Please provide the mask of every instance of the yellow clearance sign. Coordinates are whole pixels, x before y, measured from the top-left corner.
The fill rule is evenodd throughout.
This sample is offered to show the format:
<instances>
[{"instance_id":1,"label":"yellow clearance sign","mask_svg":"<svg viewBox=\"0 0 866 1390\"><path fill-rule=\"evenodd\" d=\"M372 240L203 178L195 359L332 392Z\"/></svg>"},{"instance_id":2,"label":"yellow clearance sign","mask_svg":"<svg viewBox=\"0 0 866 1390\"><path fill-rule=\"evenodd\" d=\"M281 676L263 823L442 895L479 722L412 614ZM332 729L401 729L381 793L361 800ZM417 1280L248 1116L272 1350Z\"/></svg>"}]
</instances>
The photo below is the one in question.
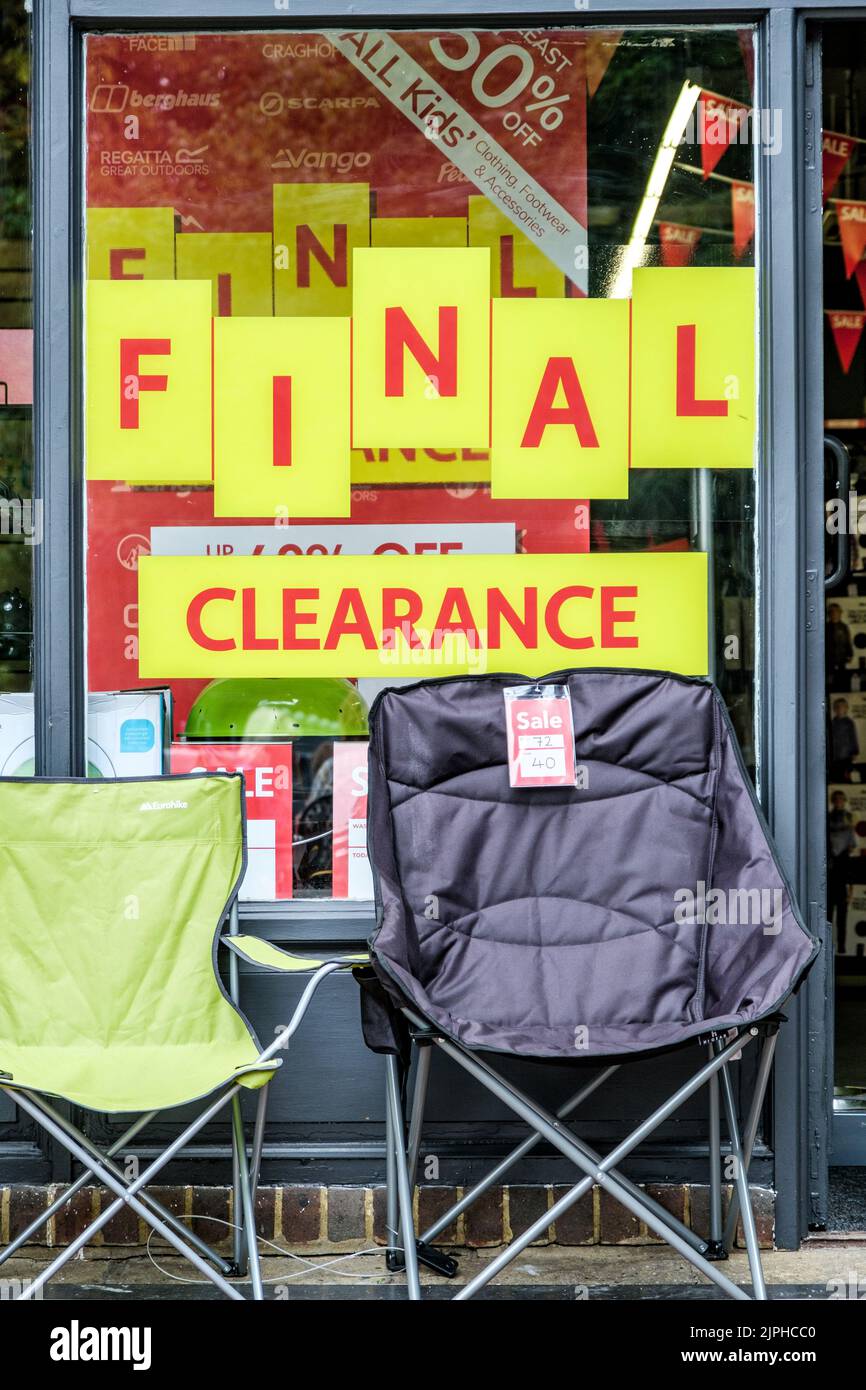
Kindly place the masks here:
<instances>
[{"instance_id":1,"label":"yellow clearance sign","mask_svg":"<svg viewBox=\"0 0 866 1390\"><path fill-rule=\"evenodd\" d=\"M214 322L214 511L216 516L249 515L284 517L348 516L350 511L349 321L342 318L221 318ZM333 394L329 405L320 404L323 382Z\"/></svg>"},{"instance_id":2,"label":"yellow clearance sign","mask_svg":"<svg viewBox=\"0 0 866 1390\"><path fill-rule=\"evenodd\" d=\"M598 299L538 299L496 299L493 311L493 382L492 495L503 499L596 497L602 485L608 498L628 497L628 411L623 409L629 386L629 302Z\"/></svg>"},{"instance_id":3,"label":"yellow clearance sign","mask_svg":"<svg viewBox=\"0 0 866 1390\"><path fill-rule=\"evenodd\" d=\"M162 680L189 677L358 675L372 677L448 674L491 669L538 675L563 666L650 667L701 675L707 670L707 575L705 555L696 553L498 556L493 567L488 556L392 557L142 557L139 562L139 675L145 679Z\"/></svg>"},{"instance_id":4,"label":"yellow clearance sign","mask_svg":"<svg viewBox=\"0 0 866 1390\"><path fill-rule=\"evenodd\" d=\"M755 459L755 321L754 270L746 267L733 270L691 267L687 268L638 268L633 275L633 361L640 366L633 372L632 430L633 440L632 466L638 468L740 468L753 466Z\"/></svg>"},{"instance_id":5,"label":"yellow clearance sign","mask_svg":"<svg viewBox=\"0 0 866 1390\"><path fill-rule=\"evenodd\" d=\"M87 307L86 449L89 478L147 484L210 483L212 476L211 439L211 287L207 281L96 281L89 285Z\"/></svg>"},{"instance_id":6,"label":"yellow clearance sign","mask_svg":"<svg viewBox=\"0 0 866 1390\"><path fill-rule=\"evenodd\" d=\"M356 253L354 268L352 392L354 447L488 447L490 438L489 366L490 346L489 251L485 248L408 248L369 248Z\"/></svg>"}]
</instances>

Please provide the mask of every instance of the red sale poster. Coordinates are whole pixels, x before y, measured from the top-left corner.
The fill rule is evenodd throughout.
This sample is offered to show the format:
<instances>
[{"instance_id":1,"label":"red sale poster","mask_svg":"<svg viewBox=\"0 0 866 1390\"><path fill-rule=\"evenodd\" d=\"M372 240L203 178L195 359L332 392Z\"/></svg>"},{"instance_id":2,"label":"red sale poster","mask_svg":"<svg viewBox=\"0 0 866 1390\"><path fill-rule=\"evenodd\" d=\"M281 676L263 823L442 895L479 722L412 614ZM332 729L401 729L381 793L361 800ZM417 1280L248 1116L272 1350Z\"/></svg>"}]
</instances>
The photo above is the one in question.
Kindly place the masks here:
<instances>
[{"instance_id":1,"label":"red sale poster","mask_svg":"<svg viewBox=\"0 0 866 1390\"><path fill-rule=\"evenodd\" d=\"M174 207L181 231L271 232L274 183L369 185L373 217L468 217L470 195L485 199L507 219L525 183L535 206L548 205L533 235L543 248L555 202L582 235L562 237L571 246L568 265L579 293L585 291L586 265L574 264L574 244L586 241L586 38L576 30L365 33L98 35L87 39L87 187L90 207ZM420 92L434 87L440 112L449 101L467 117L445 129L426 109ZM403 71L419 69L426 78L401 102L411 83L394 81L394 63L383 73L385 51L399 53ZM486 174L476 179L474 168L487 162Z\"/></svg>"},{"instance_id":2,"label":"red sale poster","mask_svg":"<svg viewBox=\"0 0 866 1390\"><path fill-rule=\"evenodd\" d=\"M368 782L366 742L343 742L334 744L333 783L333 897L366 900L373 898L373 886L366 845L367 821L367 792Z\"/></svg>"},{"instance_id":3,"label":"red sale poster","mask_svg":"<svg viewBox=\"0 0 866 1390\"><path fill-rule=\"evenodd\" d=\"M289 743L273 744L251 743L235 744L175 743L171 746L170 769L173 774L206 771L243 772L244 776L247 825L248 865L239 893L241 901L270 901L292 897L293 832L292 793L292 749Z\"/></svg>"}]
</instances>

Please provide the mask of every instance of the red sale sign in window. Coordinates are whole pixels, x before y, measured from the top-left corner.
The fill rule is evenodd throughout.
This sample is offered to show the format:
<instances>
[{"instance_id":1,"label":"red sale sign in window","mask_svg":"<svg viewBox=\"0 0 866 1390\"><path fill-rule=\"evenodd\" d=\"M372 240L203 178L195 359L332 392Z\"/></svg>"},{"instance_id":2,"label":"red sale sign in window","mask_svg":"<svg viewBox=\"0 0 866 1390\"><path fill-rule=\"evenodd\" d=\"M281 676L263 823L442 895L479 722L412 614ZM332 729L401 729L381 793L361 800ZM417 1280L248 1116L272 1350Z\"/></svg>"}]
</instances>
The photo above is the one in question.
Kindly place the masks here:
<instances>
[{"instance_id":1,"label":"red sale sign in window","mask_svg":"<svg viewBox=\"0 0 866 1390\"><path fill-rule=\"evenodd\" d=\"M525 685L506 688L504 692L507 727L509 777L510 785L517 788L575 786L576 778L572 709L567 687L563 685Z\"/></svg>"},{"instance_id":2,"label":"red sale sign in window","mask_svg":"<svg viewBox=\"0 0 866 1390\"><path fill-rule=\"evenodd\" d=\"M366 741L334 743L333 755L333 897L366 900L373 898L373 884L367 853L367 794L368 784L367 757L368 745Z\"/></svg>"},{"instance_id":3,"label":"red sale sign in window","mask_svg":"<svg viewBox=\"0 0 866 1390\"><path fill-rule=\"evenodd\" d=\"M190 742L172 744L170 761L172 773L187 773L199 771L242 772L244 776L247 825L248 865L239 893L241 901L270 901L292 897L293 828L292 803L292 752L290 744L211 744Z\"/></svg>"}]
</instances>

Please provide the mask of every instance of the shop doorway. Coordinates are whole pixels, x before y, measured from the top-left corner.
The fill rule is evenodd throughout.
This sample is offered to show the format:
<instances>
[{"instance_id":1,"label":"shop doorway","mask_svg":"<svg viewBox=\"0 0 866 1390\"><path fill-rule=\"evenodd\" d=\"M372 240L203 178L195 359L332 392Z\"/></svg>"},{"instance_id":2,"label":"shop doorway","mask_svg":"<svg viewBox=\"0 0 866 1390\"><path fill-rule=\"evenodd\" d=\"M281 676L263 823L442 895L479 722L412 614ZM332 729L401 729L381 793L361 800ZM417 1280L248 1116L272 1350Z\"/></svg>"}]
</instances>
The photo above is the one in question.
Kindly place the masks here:
<instances>
[{"instance_id":1,"label":"shop doorway","mask_svg":"<svg viewBox=\"0 0 866 1390\"><path fill-rule=\"evenodd\" d=\"M866 43L866 20L825 25L822 35L823 71L823 371L826 477L825 634L825 682L827 729L827 914L833 929L834 969L833 1101L829 1220L838 1229L866 1229L866 1000L866 331L866 72L861 61Z\"/></svg>"}]
</instances>

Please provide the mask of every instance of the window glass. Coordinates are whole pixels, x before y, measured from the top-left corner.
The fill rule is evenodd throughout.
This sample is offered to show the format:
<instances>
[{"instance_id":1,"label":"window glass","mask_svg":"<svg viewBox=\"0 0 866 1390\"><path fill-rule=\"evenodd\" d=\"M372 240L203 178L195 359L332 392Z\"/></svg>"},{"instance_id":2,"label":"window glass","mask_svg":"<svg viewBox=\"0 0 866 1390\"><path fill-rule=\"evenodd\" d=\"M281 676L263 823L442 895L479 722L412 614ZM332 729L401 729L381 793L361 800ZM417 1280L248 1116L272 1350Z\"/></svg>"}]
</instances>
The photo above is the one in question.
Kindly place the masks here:
<instances>
[{"instance_id":1,"label":"window glass","mask_svg":"<svg viewBox=\"0 0 866 1390\"><path fill-rule=\"evenodd\" d=\"M243 898L371 897L365 850L366 716L384 686L461 669L549 670L591 661L712 672L725 694L748 759L753 759L754 601L754 159L752 29L591 29L370 33L95 34L86 38L87 474L88 687L103 724L91 758L94 776L237 767L246 772L250 862ZM400 398L420 370L434 412L399 417ZM439 287L460 302L461 324L429 309ZM292 506L272 505L275 474L289 478ZM540 667L530 659L531 631L556 657ZM579 372L570 356L575 308L582 316ZM265 478L257 462L265 426L273 467ZM381 359L369 325L381 323L392 346ZM580 636L584 601L600 638ZM514 586L524 574L539 582L517 602ZM184 588L191 573L209 578L192 598ZM292 370L272 366L281 353L300 353ZM676 334L676 358L652 345ZM356 447L340 451L344 414Z\"/></svg>"}]
</instances>

